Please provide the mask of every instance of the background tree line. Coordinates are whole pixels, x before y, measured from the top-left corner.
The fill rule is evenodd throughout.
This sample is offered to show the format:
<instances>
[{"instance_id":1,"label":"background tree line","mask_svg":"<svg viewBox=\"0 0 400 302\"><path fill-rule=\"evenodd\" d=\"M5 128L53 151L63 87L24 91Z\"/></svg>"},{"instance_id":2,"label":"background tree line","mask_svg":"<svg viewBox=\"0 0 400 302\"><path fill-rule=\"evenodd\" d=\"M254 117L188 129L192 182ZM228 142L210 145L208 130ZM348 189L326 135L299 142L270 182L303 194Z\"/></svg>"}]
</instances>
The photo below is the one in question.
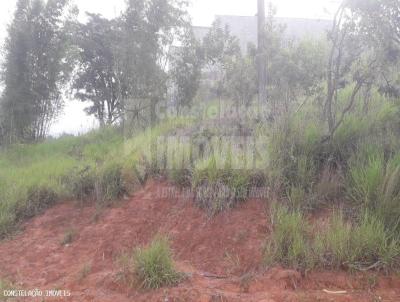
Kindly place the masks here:
<instances>
[{"instance_id":1,"label":"background tree line","mask_svg":"<svg viewBox=\"0 0 400 302\"><path fill-rule=\"evenodd\" d=\"M190 37L186 38L190 22L186 10L187 2L172 0L127 0L125 11L118 17L110 20L99 15L87 13L87 22L81 23L77 20L78 10L69 0L18 0L14 18L8 29L8 36L4 48L4 62L2 69L4 88L0 104L0 135L4 143L25 142L33 142L45 138L51 124L60 112L64 104L63 93L70 91L75 98L88 103L87 113L95 116L101 126L121 123L127 112L140 112L147 108L153 113L157 103L165 98L171 59L171 50L174 42L182 36L182 41L190 41ZM176 59L175 71L179 70L179 64L186 64Z\"/></svg>"},{"instance_id":2,"label":"background tree line","mask_svg":"<svg viewBox=\"0 0 400 302\"><path fill-rule=\"evenodd\" d=\"M99 15L87 13L87 22L81 23L77 21L78 10L69 0L18 0L17 7L4 48L5 59L2 68L3 91L0 109L0 134L3 142L36 141L46 137L51 123L63 107L63 94L67 89L76 98L88 104L87 113L95 116L101 126L128 122L138 126L145 127L156 121L156 106L161 102L172 100L178 112L204 99L198 95L230 99L237 105L249 105L256 100L257 91L256 46L250 44L247 51L241 51L237 38L231 35L229 29L216 21L203 41L197 41L194 36L185 1L171 0L129 0L120 16L110 20ZM368 111L368 96L375 89L384 95L399 96L400 5L396 0L344 0L338 10L326 39L308 39L292 41L285 38L285 27L274 23L274 7L269 7L265 40L267 60L268 83L267 87L268 101L272 119L294 111L310 102L314 104L327 127L325 140L329 140L354 106L356 98L362 93L365 97L365 106ZM352 89L346 101L337 99L343 89Z\"/></svg>"}]
</instances>

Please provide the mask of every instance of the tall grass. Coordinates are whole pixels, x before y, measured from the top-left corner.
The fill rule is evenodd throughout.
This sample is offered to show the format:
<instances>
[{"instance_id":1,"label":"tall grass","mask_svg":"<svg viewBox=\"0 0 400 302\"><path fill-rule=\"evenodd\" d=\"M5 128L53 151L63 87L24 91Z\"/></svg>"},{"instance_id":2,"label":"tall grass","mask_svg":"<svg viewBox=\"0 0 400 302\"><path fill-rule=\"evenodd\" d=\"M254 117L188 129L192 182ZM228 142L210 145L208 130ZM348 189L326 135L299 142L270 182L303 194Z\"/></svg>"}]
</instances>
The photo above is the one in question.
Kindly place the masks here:
<instances>
[{"instance_id":1,"label":"tall grass","mask_svg":"<svg viewBox=\"0 0 400 302\"><path fill-rule=\"evenodd\" d=\"M166 286L171 286L177 284L182 279L183 275L177 272L174 267L171 249L168 240L163 237L156 237L150 244L148 247L140 248L135 249L133 252L120 256L119 263L123 270L124 277L131 285L136 284L145 289L157 289Z\"/></svg>"},{"instance_id":2,"label":"tall grass","mask_svg":"<svg viewBox=\"0 0 400 302\"><path fill-rule=\"evenodd\" d=\"M359 159L355 159L349 168L348 194L353 201L361 203L363 207L372 211L381 218L388 230L393 232L399 239L398 232L400 229L400 154L391 156L389 159L385 159L383 153L378 153L378 155L371 153L368 160Z\"/></svg>"},{"instance_id":3,"label":"tall grass","mask_svg":"<svg viewBox=\"0 0 400 302\"><path fill-rule=\"evenodd\" d=\"M400 262L400 242L391 236L391 233L386 230L383 222L375 215L365 212L358 223L351 223L346 221L341 212L335 212L327 226L322 228L320 226L314 227L299 210L290 211L287 207L278 206L272 213L273 232L266 244L265 257L267 264L279 263L283 265L298 269L309 269L317 267L324 268L370 270L370 269L391 271L399 268Z\"/></svg>"},{"instance_id":4,"label":"tall grass","mask_svg":"<svg viewBox=\"0 0 400 302\"><path fill-rule=\"evenodd\" d=\"M390 270L398 267L400 258L400 246L399 241L393 239L380 219L366 212L363 215L360 222L354 225L346 222L341 214L336 213L333 217L330 224L327 229L319 233L315 242L315 252L321 266L326 267L341 268L360 269L364 270L369 269L381 269Z\"/></svg>"},{"instance_id":5,"label":"tall grass","mask_svg":"<svg viewBox=\"0 0 400 302\"><path fill-rule=\"evenodd\" d=\"M278 206L274 210L271 218L273 223L273 232L272 236L268 241L265 248L265 259L267 264L279 263L293 268L300 269L311 267L313 258L312 257L310 246L310 227L302 213L299 211L290 212L287 208Z\"/></svg>"},{"instance_id":6,"label":"tall grass","mask_svg":"<svg viewBox=\"0 0 400 302\"><path fill-rule=\"evenodd\" d=\"M132 138L125 138L120 128L107 128L95 131L79 137L65 136L58 139L50 139L43 143L32 145L16 145L0 151L0 238L4 237L15 229L20 221L40 213L48 207L60 200L67 199L75 199L83 201L91 198L106 205L111 201L119 198L129 189L129 184L142 177L141 170L148 171L146 165L150 147L161 136L172 130L189 125L193 121L183 118L178 118L174 120L169 120Z\"/></svg>"},{"instance_id":7,"label":"tall grass","mask_svg":"<svg viewBox=\"0 0 400 302\"><path fill-rule=\"evenodd\" d=\"M250 184L250 173L246 170L235 169L232 163L232 156L241 156L238 152L233 155L231 153L225 154L215 153L210 156L196 162L193 169L192 175L192 184L195 191L195 201L203 208L207 209L212 215L235 206L239 202L247 198Z\"/></svg>"}]
</instances>

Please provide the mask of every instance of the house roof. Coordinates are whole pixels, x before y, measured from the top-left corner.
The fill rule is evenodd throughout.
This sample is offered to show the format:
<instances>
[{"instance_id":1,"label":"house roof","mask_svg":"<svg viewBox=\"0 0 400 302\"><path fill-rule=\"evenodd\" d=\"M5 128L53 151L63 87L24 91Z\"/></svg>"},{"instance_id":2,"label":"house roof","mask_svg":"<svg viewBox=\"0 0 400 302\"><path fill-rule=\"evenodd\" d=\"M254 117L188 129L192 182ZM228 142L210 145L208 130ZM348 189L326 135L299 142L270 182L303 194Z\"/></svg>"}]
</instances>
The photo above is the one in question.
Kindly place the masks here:
<instances>
[{"instance_id":1,"label":"house roof","mask_svg":"<svg viewBox=\"0 0 400 302\"><path fill-rule=\"evenodd\" d=\"M332 21L328 20L318 19L290 18L277 18L274 19L278 24L282 24L286 26L285 34L288 40L296 40L307 37L314 37L318 38L323 37L332 26ZM257 44L257 16L243 16L221 15L217 15L215 19L220 21L223 27L228 26L232 35L238 38L242 51L246 51L249 43ZM194 34L199 41L202 41L210 29L210 27L194 27Z\"/></svg>"}]
</instances>

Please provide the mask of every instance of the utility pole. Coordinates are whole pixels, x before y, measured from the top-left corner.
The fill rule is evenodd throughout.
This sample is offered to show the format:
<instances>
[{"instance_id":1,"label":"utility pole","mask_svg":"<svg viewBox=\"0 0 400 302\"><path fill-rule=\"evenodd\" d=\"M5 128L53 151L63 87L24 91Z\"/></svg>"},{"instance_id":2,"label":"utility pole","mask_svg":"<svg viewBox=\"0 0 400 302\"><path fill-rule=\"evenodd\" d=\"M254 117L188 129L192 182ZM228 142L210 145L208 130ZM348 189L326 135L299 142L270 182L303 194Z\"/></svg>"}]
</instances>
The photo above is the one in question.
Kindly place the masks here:
<instances>
[{"instance_id":1,"label":"utility pole","mask_svg":"<svg viewBox=\"0 0 400 302\"><path fill-rule=\"evenodd\" d=\"M267 73L266 66L267 62L266 51L266 27L265 4L265 0L258 0L258 51L257 55L258 61L257 59L258 71L258 85L259 93L258 91L259 101L260 105L267 103L267 92L266 88L267 80Z\"/></svg>"}]
</instances>

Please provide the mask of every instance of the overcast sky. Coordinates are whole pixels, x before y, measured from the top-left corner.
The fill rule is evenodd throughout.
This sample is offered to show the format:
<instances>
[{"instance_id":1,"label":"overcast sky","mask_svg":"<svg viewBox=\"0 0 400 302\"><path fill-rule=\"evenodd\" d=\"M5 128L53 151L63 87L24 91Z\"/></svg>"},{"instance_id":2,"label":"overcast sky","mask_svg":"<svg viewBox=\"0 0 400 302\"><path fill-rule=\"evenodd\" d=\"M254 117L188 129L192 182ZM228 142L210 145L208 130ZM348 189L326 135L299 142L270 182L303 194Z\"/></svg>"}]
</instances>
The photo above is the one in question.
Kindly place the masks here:
<instances>
[{"instance_id":1,"label":"overcast sky","mask_svg":"<svg viewBox=\"0 0 400 302\"><path fill-rule=\"evenodd\" d=\"M191 4L189 10L194 25L208 26L212 23L215 15L255 15L257 7L257 0L191 0ZM313 18L319 18L328 19L332 18L334 12L341 0L274 0L270 1L266 0L266 2L271 2L277 9L277 16L284 17ZM94 127L95 123L93 119L86 118L83 111L84 105L77 102L69 102L64 113L53 127L51 132L56 135L63 132L74 133L84 132ZM78 6L83 17L85 11L89 11L95 13L99 13L109 18L117 16L124 6L125 0L73 0ZM7 25L11 20L14 11L16 0L0 0L0 40L3 44Z\"/></svg>"}]
</instances>

